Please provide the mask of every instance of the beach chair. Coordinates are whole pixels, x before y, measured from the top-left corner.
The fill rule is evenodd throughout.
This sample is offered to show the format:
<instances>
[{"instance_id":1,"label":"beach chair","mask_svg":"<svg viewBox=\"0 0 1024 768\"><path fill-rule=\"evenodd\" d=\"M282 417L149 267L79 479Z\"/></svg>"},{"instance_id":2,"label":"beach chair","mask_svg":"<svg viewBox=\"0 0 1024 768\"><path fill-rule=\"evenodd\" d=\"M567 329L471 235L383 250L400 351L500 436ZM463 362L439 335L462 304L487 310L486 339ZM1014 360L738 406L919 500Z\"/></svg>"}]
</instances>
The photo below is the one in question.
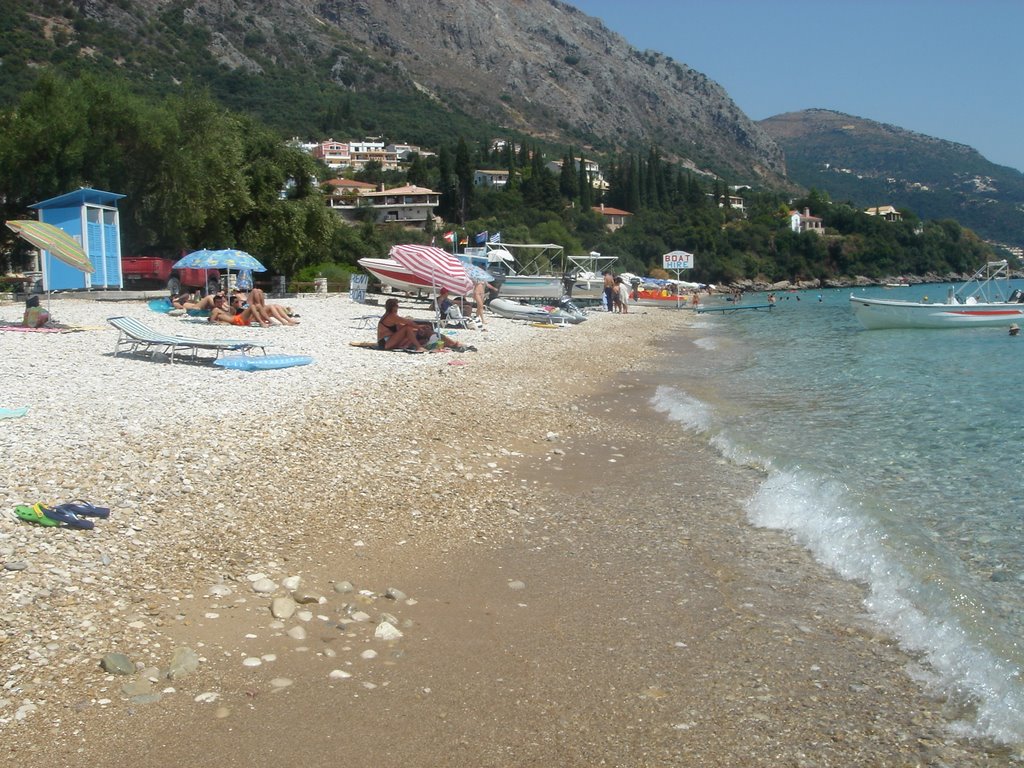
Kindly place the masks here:
<instances>
[{"instance_id":1,"label":"beach chair","mask_svg":"<svg viewBox=\"0 0 1024 768\"><path fill-rule=\"evenodd\" d=\"M448 327L460 327L464 329L470 329L481 330L482 327L478 318L472 314L468 316L464 315L458 305L452 304L448 309L442 322Z\"/></svg>"},{"instance_id":2,"label":"beach chair","mask_svg":"<svg viewBox=\"0 0 1024 768\"><path fill-rule=\"evenodd\" d=\"M173 365L176 353L188 353L194 362L200 350L213 351L215 360L224 352L232 351L244 354L259 348L265 355L267 345L247 340L229 339L203 339L171 335L155 331L136 319L125 316L108 317L108 322L118 330L119 334L115 347L115 356L123 351L150 353L161 352L168 355L170 361Z\"/></svg>"}]
</instances>

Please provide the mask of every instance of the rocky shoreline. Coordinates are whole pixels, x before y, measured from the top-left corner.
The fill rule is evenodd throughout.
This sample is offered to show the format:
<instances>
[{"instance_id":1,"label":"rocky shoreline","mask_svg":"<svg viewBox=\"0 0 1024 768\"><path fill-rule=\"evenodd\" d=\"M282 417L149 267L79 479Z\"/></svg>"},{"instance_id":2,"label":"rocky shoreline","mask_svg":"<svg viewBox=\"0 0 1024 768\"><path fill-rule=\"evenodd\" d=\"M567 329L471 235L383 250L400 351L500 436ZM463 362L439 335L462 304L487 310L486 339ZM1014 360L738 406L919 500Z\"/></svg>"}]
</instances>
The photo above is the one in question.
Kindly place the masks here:
<instances>
[{"instance_id":1,"label":"rocky shoreline","mask_svg":"<svg viewBox=\"0 0 1024 768\"><path fill-rule=\"evenodd\" d=\"M928 273L924 275L894 275L876 279L860 276L845 279L835 278L824 280L815 279L809 280L767 282L762 280L744 279L730 283L725 292L740 290L744 292L760 292L794 290L842 289L874 287L909 286L929 284L964 283L971 279L972 273L950 273L943 275ZM1024 271L1010 271L1009 279L1024 279Z\"/></svg>"}]
</instances>

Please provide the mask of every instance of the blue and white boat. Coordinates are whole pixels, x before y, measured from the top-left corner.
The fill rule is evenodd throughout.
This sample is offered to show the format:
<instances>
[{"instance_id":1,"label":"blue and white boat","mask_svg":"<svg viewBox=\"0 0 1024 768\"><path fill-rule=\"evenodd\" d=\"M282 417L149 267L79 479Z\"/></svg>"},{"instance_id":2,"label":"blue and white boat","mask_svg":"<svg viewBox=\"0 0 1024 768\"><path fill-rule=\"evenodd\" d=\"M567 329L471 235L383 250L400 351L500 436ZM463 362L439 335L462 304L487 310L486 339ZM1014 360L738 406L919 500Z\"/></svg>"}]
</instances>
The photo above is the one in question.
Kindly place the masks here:
<instances>
[{"instance_id":1,"label":"blue and white boat","mask_svg":"<svg viewBox=\"0 0 1024 768\"><path fill-rule=\"evenodd\" d=\"M455 255L462 261L485 270L494 275L496 283L500 283L500 294L505 297L522 298L558 299L566 294L564 271L564 250L561 245L550 244L492 244L479 248L466 248L464 253Z\"/></svg>"}]
</instances>

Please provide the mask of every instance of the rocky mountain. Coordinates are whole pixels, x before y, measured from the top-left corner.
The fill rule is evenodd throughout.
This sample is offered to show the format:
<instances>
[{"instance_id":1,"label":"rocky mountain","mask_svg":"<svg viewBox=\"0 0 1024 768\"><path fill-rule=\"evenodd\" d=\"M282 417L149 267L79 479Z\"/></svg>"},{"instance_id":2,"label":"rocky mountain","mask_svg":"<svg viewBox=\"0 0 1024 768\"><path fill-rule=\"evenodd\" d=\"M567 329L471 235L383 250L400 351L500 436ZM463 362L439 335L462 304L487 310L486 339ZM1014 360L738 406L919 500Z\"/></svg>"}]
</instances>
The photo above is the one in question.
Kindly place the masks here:
<instances>
[{"instance_id":1,"label":"rocky mountain","mask_svg":"<svg viewBox=\"0 0 1024 768\"><path fill-rule=\"evenodd\" d=\"M0 31L4 67L0 68L0 98L12 98L19 84L42 67L120 71L150 90L171 91L185 81L205 85L232 107L251 111L284 129L311 136L348 125L331 115L349 114L353 105L367 129L383 127L377 113L408 116L410 108L423 117L406 132L451 124L445 113L466 116L453 130L472 124L492 132L513 131L522 136L596 152L641 151L656 145L667 159L721 175L731 182L784 184L785 160L775 140L743 114L719 85L701 73L656 52L637 50L594 18L559 0L80 0L74 3L25 0L3 3L6 27ZM414 142L418 135L392 136Z\"/></svg>"},{"instance_id":2,"label":"rocky mountain","mask_svg":"<svg viewBox=\"0 0 1024 768\"><path fill-rule=\"evenodd\" d=\"M828 110L811 110L777 115L759 123L785 150L790 178L798 184L828 192L833 200L849 200L862 207L889 205L910 208L923 219L953 218L991 241L1019 247L1024 246L1024 174L1012 168L996 165L968 146L938 139L862 118Z\"/></svg>"}]
</instances>

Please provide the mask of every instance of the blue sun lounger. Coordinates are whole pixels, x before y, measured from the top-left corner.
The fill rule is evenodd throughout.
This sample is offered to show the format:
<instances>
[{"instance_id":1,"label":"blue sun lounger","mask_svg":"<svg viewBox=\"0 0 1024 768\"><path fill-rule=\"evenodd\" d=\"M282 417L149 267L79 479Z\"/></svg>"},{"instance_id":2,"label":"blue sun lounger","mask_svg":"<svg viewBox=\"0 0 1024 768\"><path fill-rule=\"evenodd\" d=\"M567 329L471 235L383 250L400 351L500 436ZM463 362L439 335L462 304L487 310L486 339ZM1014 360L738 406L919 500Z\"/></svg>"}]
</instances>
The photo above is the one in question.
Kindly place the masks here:
<instances>
[{"instance_id":1,"label":"blue sun lounger","mask_svg":"<svg viewBox=\"0 0 1024 768\"><path fill-rule=\"evenodd\" d=\"M223 352L232 351L245 354L259 348L265 355L267 345L247 340L229 339L204 339L171 335L155 331L134 318L123 316L108 317L108 322L120 332L115 347L115 356L123 351L148 353L162 352L168 355L172 365L176 354L188 353L194 362L200 350L214 351L214 359L218 358Z\"/></svg>"}]
</instances>

